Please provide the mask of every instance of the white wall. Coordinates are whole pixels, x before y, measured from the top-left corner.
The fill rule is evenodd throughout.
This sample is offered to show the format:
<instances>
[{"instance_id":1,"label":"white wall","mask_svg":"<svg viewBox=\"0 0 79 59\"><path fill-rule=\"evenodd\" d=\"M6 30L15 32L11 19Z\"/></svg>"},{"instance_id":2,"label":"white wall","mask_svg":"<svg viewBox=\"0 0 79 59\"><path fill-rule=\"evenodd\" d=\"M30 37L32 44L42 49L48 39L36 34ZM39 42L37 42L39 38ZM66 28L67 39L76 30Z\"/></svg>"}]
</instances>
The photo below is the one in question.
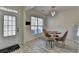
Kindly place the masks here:
<instances>
[{"instance_id":1,"label":"white wall","mask_svg":"<svg viewBox=\"0 0 79 59\"><path fill-rule=\"evenodd\" d=\"M22 33L23 35L23 29L22 31L23 27L23 7L19 7L15 6L17 7L13 6L8 6L5 8L8 8L18 10L18 14L13 13L9 12L7 12L0 10L0 49L2 49L10 46L18 43L20 44L21 43L23 38ZM3 17L2 19L3 14L7 14L16 15L17 17L17 29L20 31L18 31L16 36L8 37L4 38L6 37L3 37Z\"/></svg>"},{"instance_id":2,"label":"white wall","mask_svg":"<svg viewBox=\"0 0 79 59\"><path fill-rule=\"evenodd\" d=\"M10 46L16 44L26 43L26 42L36 38L41 35L41 34L33 36L31 32L31 26L26 25L28 26L25 25L26 20L30 21L30 16L34 16L41 17L45 20L46 20L46 16L45 16L42 14L38 12L34 11L29 11L31 10L27 11L26 11L24 7L16 6L17 7L13 6L9 6L5 7L8 8L18 10L18 14L12 13L11 12L7 12L0 10L0 49L2 49ZM2 24L3 20L2 18L3 14L7 14L16 15L17 17L17 31L18 29L17 34L16 36L8 37L4 38L3 35L3 22Z\"/></svg>"},{"instance_id":3,"label":"white wall","mask_svg":"<svg viewBox=\"0 0 79 59\"><path fill-rule=\"evenodd\" d=\"M44 19L44 23L45 23L46 17L47 16L45 16L39 12L32 10L28 10L30 11L26 11L25 15L24 26L24 43L26 43L26 42L36 38L40 36L41 34L36 35L32 35L31 28L31 26L29 25L25 25L26 20L27 21L30 21L31 23L30 19L31 21L31 16L35 16L40 17Z\"/></svg>"},{"instance_id":4,"label":"white wall","mask_svg":"<svg viewBox=\"0 0 79 59\"><path fill-rule=\"evenodd\" d=\"M68 35L68 39L77 39L75 38L76 36L75 32L76 34L75 29L76 31L75 27L76 29L76 25L79 25L79 7L76 7L68 10L66 10L62 12L57 13L54 17L50 16L48 16L47 21L46 29L47 28L49 30L53 30L61 32L62 33L61 37L65 31L68 30L69 31Z\"/></svg>"}]
</instances>

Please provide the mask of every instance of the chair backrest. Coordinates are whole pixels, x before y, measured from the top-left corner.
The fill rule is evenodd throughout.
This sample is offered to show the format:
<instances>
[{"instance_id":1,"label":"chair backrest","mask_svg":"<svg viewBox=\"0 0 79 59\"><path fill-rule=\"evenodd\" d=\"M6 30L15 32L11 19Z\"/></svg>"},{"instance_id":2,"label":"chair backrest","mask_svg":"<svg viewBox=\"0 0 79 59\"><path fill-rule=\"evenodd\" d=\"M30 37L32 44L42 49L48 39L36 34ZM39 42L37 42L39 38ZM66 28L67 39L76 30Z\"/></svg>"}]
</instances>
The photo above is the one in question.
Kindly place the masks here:
<instances>
[{"instance_id":1,"label":"chair backrest","mask_svg":"<svg viewBox=\"0 0 79 59\"><path fill-rule=\"evenodd\" d=\"M51 37L51 35L45 30L47 29L43 29L44 35L47 37Z\"/></svg>"},{"instance_id":2,"label":"chair backrest","mask_svg":"<svg viewBox=\"0 0 79 59\"><path fill-rule=\"evenodd\" d=\"M62 39L62 41L65 41L68 33L68 31L66 31L63 36Z\"/></svg>"}]
</instances>

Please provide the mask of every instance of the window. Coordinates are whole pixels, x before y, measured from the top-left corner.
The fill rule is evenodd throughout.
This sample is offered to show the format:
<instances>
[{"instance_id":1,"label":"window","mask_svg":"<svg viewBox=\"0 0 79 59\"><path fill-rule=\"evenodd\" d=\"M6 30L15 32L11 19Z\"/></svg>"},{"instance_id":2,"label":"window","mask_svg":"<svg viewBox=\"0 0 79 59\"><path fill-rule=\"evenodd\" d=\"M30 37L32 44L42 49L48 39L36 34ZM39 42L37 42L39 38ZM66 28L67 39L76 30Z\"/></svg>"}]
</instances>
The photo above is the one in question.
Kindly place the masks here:
<instances>
[{"instance_id":1,"label":"window","mask_svg":"<svg viewBox=\"0 0 79 59\"><path fill-rule=\"evenodd\" d=\"M79 25L77 31L77 36L79 36Z\"/></svg>"},{"instance_id":2,"label":"window","mask_svg":"<svg viewBox=\"0 0 79 59\"><path fill-rule=\"evenodd\" d=\"M3 16L4 20L3 23L4 21L4 26L3 24L4 28L4 35L3 33L4 37L16 35L16 17L14 16L5 15Z\"/></svg>"},{"instance_id":3,"label":"window","mask_svg":"<svg viewBox=\"0 0 79 59\"><path fill-rule=\"evenodd\" d=\"M42 18L34 17L32 15L31 20L31 26L32 34L34 35L35 34L42 33L43 25L43 19Z\"/></svg>"}]
</instances>

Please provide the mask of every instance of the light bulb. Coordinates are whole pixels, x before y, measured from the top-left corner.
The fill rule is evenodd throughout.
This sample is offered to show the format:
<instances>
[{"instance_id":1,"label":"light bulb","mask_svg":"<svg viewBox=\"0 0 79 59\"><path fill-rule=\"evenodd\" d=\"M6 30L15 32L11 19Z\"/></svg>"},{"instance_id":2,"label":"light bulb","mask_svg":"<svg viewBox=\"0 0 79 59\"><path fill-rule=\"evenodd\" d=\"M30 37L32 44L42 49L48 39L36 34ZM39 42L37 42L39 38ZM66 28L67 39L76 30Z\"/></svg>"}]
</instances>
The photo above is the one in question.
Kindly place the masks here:
<instances>
[{"instance_id":1,"label":"light bulb","mask_svg":"<svg viewBox=\"0 0 79 59\"><path fill-rule=\"evenodd\" d=\"M55 15L55 11L52 11L51 14L53 17Z\"/></svg>"}]
</instances>

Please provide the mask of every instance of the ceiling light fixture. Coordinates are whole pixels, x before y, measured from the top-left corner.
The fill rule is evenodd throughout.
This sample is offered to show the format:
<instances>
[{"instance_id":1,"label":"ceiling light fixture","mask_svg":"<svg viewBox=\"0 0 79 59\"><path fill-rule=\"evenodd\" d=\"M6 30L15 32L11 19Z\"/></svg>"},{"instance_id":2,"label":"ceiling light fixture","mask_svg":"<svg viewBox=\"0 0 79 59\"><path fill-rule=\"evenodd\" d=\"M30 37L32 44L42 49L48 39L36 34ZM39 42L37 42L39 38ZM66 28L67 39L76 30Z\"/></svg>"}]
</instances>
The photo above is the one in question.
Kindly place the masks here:
<instances>
[{"instance_id":1,"label":"ceiling light fixture","mask_svg":"<svg viewBox=\"0 0 79 59\"><path fill-rule=\"evenodd\" d=\"M51 13L52 16L55 16L55 13L57 12L53 11Z\"/></svg>"},{"instance_id":2,"label":"ceiling light fixture","mask_svg":"<svg viewBox=\"0 0 79 59\"><path fill-rule=\"evenodd\" d=\"M51 14L53 16L55 16L56 13L53 9L57 6L51 6L52 9Z\"/></svg>"}]
</instances>

